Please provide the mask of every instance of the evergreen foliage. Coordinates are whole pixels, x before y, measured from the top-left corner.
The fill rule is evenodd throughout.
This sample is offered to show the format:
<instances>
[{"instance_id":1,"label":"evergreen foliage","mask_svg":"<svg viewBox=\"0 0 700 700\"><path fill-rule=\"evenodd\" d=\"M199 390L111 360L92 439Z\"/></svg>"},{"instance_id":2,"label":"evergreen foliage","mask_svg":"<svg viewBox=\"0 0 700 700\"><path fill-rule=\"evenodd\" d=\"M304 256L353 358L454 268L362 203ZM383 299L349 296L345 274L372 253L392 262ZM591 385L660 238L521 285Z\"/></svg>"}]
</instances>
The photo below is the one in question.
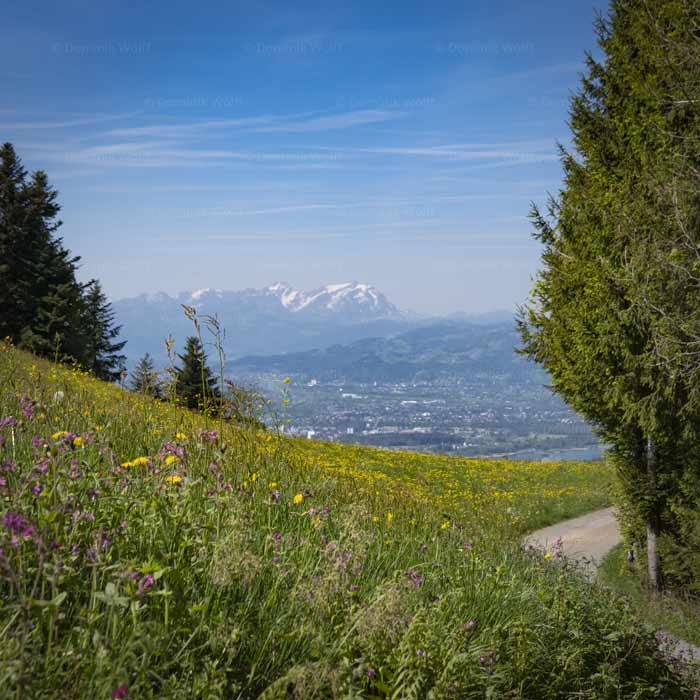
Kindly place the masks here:
<instances>
[{"instance_id":1,"label":"evergreen foliage","mask_svg":"<svg viewBox=\"0 0 700 700\"><path fill-rule=\"evenodd\" d=\"M146 353L139 361L136 367L132 372L130 385L133 391L158 398L162 398L163 394L157 371L155 369L153 361L149 353Z\"/></svg>"},{"instance_id":2,"label":"evergreen foliage","mask_svg":"<svg viewBox=\"0 0 700 700\"><path fill-rule=\"evenodd\" d=\"M175 368L175 392L182 405L192 409L204 411L216 411L220 403L220 392L217 386L217 381L207 363L206 355L199 339L195 336L191 336L186 341L184 353L178 355L182 363L180 367Z\"/></svg>"},{"instance_id":3,"label":"evergreen foliage","mask_svg":"<svg viewBox=\"0 0 700 700\"><path fill-rule=\"evenodd\" d=\"M71 254L56 235L61 223L57 218L60 208L57 202L57 192L50 187L46 173L38 171L29 176L11 144L6 142L0 149L0 336L41 355L62 361L75 362L104 379L113 380L119 377L124 359L120 352L126 343L116 341L119 331L108 302L96 281L83 285L76 280L77 265L80 258Z\"/></svg>"},{"instance_id":4,"label":"evergreen foliage","mask_svg":"<svg viewBox=\"0 0 700 700\"><path fill-rule=\"evenodd\" d=\"M673 215L680 183L689 184L688 144L698 142L698 100L687 98L690 74L698 75L697 47L700 5L674 0L614 0L609 18L597 21L597 32L604 59L601 63L589 55L581 87L571 102L571 125L575 152L561 151L565 177L563 190L549 201L548 216L533 207L532 220L543 247L543 269L533 287L530 303L521 310L519 325L526 353L549 369L555 390L596 426L612 447L620 471L621 497L619 506L629 543L637 548L646 543L647 581L655 589L662 585L658 540L680 535L671 505L697 452L700 402L692 396L699 391L682 378L678 364L664 359L669 330L663 306L686 309L694 305L677 276L687 274L689 258L680 266L663 262L679 235L678 218ZM683 69L670 59L672 45L686 60ZM681 176L679 162L687 168Z\"/></svg>"},{"instance_id":5,"label":"evergreen foliage","mask_svg":"<svg viewBox=\"0 0 700 700\"><path fill-rule=\"evenodd\" d=\"M102 291L100 283L96 280L92 280L87 287L84 298L85 304L85 314L84 327L86 331L86 354L92 363L88 367L96 377L108 381L117 381L122 373L125 359L120 353L127 341L117 341L121 326L114 326L114 314L106 297Z\"/></svg>"}]
</instances>

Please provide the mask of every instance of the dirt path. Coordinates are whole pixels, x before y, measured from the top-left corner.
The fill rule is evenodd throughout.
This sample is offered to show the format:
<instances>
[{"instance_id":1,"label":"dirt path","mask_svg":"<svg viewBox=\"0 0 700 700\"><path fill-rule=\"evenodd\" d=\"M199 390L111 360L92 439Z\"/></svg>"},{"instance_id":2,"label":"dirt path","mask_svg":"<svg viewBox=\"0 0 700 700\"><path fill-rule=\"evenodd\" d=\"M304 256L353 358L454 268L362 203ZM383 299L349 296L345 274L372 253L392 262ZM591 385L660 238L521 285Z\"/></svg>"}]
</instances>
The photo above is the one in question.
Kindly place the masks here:
<instances>
[{"instance_id":1,"label":"dirt path","mask_svg":"<svg viewBox=\"0 0 700 700\"><path fill-rule=\"evenodd\" d=\"M600 510L535 531L526 537L525 542L539 549L550 551L558 548L568 559L580 562L585 573L591 580L595 579L598 567L604 558L622 540L613 507ZM700 661L700 648L663 632L659 647L668 655L687 660L694 659Z\"/></svg>"},{"instance_id":2,"label":"dirt path","mask_svg":"<svg viewBox=\"0 0 700 700\"><path fill-rule=\"evenodd\" d=\"M561 551L567 558L581 562L590 578L595 578L597 568L608 553L623 540L612 507L589 513L573 519L567 520L531 533L526 539L526 543L541 549L550 550L555 547L561 547Z\"/></svg>"}]
</instances>

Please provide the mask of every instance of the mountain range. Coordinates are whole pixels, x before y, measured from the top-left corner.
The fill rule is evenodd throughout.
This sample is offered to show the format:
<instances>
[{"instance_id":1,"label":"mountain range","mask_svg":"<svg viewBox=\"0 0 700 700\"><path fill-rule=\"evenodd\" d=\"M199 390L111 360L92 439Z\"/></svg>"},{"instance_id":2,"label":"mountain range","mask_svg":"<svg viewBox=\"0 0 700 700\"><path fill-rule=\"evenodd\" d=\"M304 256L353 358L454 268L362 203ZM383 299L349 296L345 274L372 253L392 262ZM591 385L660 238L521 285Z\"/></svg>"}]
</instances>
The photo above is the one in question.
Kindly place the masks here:
<instances>
[{"instance_id":1,"label":"mountain range","mask_svg":"<svg viewBox=\"0 0 700 700\"><path fill-rule=\"evenodd\" d=\"M347 343L365 337L383 337L408 329L423 321L415 314L403 311L389 301L383 293L372 285L355 282L328 285L306 292L281 282L265 288L235 291L207 288L171 296L163 292L116 300L113 304L116 320L122 327L122 337L129 340L125 351L131 364L147 351L161 362L165 359L165 339L172 334L177 349L194 330L183 311L183 305L194 307L200 315L216 316L226 333L224 347L229 358L252 354L273 354L307 350L337 343Z\"/></svg>"},{"instance_id":2,"label":"mountain range","mask_svg":"<svg viewBox=\"0 0 700 700\"><path fill-rule=\"evenodd\" d=\"M162 365L166 363L165 339L172 335L177 352L194 330L192 323L185 315L183 306L193 307L200 316L215 316L225 333L223 343L227 357L237 371L265 373L276 367L295 373L323 373L323 377L345 375L349 378L402 379L416 375L442 377L475 369L512 373L522 371L523 361L513 356L512 349L516 342L511 313L493 312L479 316L458 313L442 318L423 316L399 308L373 285L356 282L331 284L309 291L300 290L281 281L266 288L235 291L207 288L171 296L165 293L145 294L112 302L116 320L122 327L122 337L129 340L125 349L131 366L147 351Z\"/></svg>"}]
</instances>

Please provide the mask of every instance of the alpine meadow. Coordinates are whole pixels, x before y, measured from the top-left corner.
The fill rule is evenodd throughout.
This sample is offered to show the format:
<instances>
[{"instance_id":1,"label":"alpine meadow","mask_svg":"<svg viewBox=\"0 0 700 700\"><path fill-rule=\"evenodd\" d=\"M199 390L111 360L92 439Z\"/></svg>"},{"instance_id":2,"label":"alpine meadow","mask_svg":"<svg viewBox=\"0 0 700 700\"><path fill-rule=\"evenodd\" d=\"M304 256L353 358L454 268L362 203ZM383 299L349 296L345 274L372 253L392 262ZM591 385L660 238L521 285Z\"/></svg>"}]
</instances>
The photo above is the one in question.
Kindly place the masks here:
<instances>
[{"instance_id":1,"label":"alpine meadow","mask_svg":"<svg viewBox=\"0 0 700 700\"><path fill-rule=\"evenodd\" d=\"M55 6L34 0L7 11L3 40L8 88L0 107L0 278L0 699L211 700L699 700L700 677L700 3L689 0L609 0L597 13L575 0L543 0L527 8L514 0L386 4L233 3L114 5L104 2Z\"/></svg>"}]
</instances>

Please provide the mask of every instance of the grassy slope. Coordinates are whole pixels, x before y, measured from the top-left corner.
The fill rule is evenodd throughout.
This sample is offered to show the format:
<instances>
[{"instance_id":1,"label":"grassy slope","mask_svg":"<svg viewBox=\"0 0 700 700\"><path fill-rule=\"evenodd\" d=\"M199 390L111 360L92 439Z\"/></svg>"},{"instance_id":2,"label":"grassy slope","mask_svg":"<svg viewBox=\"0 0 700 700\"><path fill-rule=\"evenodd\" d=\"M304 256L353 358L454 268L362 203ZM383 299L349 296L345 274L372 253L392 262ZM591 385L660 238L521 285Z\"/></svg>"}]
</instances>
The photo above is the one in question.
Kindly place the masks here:
<instances>
[{"instance_id":1,"label":"grassy slope","mask_svg":"<svg viewBox=\"0 0 700 700\"><path fill-rule=\"evenodd\" d=\"M0 429L3 526L0 531L0 697L169 697L284 698L288 697L425 698L685 697L681 686L655 655L653 642L614 596L570 575L563 562L524 553L517 542L523 529L607 503L607 474L603 465L522 463L454 459L287 440L208 422L200 416L148 400L1 346L0 351L0 416L15 417Z\"/></svg>"},{"instance_id":2,"label":"grassy slope","mask_svg":"<svg viewBox=\"0 0 700 700\"><path fill-rule=\"evenodd\" d=\"M642 587L637 573L631 570L626 559L626 553L623 545L618 545L603 561L599 574L600 581L627 598L637 615L655 628L663 630L696 645L700 645L700 607L698 603L669 594L660 596L652 596Z\"/></svg>"}]
</instances>

